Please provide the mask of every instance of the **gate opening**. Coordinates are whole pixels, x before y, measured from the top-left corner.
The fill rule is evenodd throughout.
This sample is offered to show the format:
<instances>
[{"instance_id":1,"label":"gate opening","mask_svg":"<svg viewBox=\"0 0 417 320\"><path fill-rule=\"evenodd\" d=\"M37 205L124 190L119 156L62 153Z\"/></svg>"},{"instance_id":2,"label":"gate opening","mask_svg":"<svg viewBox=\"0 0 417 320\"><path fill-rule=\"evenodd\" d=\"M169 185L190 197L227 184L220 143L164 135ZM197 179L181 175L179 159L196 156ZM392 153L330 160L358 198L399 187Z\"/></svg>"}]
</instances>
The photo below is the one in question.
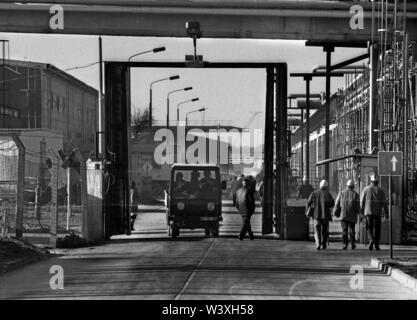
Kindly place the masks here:
<instances>
[{"instance_id":1,"label":"gate opening","mask_svg":"<svg viewBox=\"0 0 417 320\"><path fill-rule=\"evenodd\" d=\"M171 99L176 103L167 100L163 108L169 109L163 120L154 120L154 114L161 111L162 106L153 104L156 94L150 86L150 96L145 103L149 103L140 113L131 103L131 97L137 89L132 88L132 70L146 71L158 69L167 70L167 79L172 76L174 81L177 73L172 70L187 73L197 73L203 76L205 71L219 69L234 71L240 70L262 72L265 91L264 106L253 111L264 111L265 117L261 141L262 167L257 178L262 180L264 187L264 204L262 210L261 234L282 233L282 219L287 188L288 156L286 100L287 96L287 65L283 63L213 63L205 62L200 68L191 68L186 63L164 62L105 62L105 90L106 94L105 111L104 156L106 161L105 170L106 181L104 201L104 223L105 237L109 238L114 235L131 233L130 222L130 184L134 181L140 185L142 197L149 201L154 197L160 201L168 180L167 172L172 164L167 159L176 162L204 162L198 152L187 153L188 146L199 139L198 135L202 133L208 140L207 146L206 163L214 163L220 166L223 180L234 174L231 164L233 160L233 142L227 147L223 149L220 134L215 138L217 147L210 149L210 131L218 133L223 130L227 134L234 130L241 136L245 135L244 128L203 119L199 125L188 117L194 112L203 112L211 107L197 104L195 110L190 106L188 110L193 112L176 111L185 103L198 101L192 94L183 100ZM155 148L150 152L143 149L142 139L155 142L156 135L163 136L164 130L171 132L175 140L175 154L173 158L167 157L166 149L159 153L164 160L158 159ZM180 131L184 131L184 138L193 134L192 141L184 141L184 153L178 152ZM158 179L150 173L156 166L160 172ZM168 137L160 137L162 143ZM249 145L248 150L254 152Z\"/></svg>"}]
</instances>

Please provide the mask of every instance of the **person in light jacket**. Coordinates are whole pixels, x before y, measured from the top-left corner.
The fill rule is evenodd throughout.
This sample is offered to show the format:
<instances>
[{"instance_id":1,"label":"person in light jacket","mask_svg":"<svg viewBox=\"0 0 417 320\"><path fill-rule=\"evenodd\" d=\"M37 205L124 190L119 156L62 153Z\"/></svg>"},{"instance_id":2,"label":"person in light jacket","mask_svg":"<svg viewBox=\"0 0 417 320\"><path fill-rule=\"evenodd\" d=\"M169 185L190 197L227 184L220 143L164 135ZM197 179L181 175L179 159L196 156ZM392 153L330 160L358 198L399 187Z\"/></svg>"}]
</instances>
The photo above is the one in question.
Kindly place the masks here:
<instances>
[{"instance_id":1,"label":"person in light jacket","mask_svg":"<svg viewBox=\"0 0 417 320\"><path fill-rule=\"evenodd\" d=\"M346 250L348 246L349 242L349 234L350 236L351 248L354 249L356 248L355 239L355 226L357 222L360 209L359 197L358 193L354 191L354 180L348 180L346 189L340 191L337 197L336 202L334 209L334 216L341 217L341 224L343 232L343 249Z\"/></svg>"},{"instance_id":2,"label":"person in light jacket","mask_svg":"<svg viewBox=\"0 0 417 320\"><path fill-rule=\"evenodd\" d=\"M373 174L370 178L371 184L364 188L361 198L361 212L366 218L366 227L368 235L370 242L369 246L369 250L373 250L374 246L376 250L380 250L379 246L381 226L381 221L382 211L384 211L384 214L387 220L389 216L388 208L384 191L378 186L378 178Z\"/></svg>"},{"instance_id":3,"label":"person in light jacket","mask_svg":"<svg viewBox=\"0 0 417 320\"><path fill-rule=\"evenodd\" d=\"M332 196L328 190L328 183L325 179L320 182L320 188L312 192L307 202L307 212L309 207L313 209L312 217L314 220L316 248L317 250L326 249L327 245L329 230L329 223L332 219L331 214L331 209L335 204L334 200Z\"/></svg>"}]
</instances>

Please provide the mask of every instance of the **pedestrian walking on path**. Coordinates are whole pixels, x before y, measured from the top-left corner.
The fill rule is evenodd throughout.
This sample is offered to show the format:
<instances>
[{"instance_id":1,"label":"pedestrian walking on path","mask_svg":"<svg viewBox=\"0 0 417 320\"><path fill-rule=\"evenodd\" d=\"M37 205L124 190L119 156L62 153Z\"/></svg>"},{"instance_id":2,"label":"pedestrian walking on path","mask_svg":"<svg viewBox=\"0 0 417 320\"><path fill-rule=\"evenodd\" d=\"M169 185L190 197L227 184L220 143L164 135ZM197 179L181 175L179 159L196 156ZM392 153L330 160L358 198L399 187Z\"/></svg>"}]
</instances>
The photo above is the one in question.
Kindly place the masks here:
<instances>
[{"instance_id":1,"label":"pedestrian walking on path","mask_svg":"<svg viewBox=\"0 0 417 320\"><path fill-rule=\"evenodd\" d=\"M242 226L239 238L242 241L248 232L249 238L253 241L254 237L251 227L250 220L255 210L254 190L251 185L252 181L251 177L245 177L242 182L242 187L236 191L236 206L239 212L242 217Z\"/></svg>"},{"instance_id":2,"label":"pedestrian walking on path","mask_svg":"<svg viewBox=\"0 0 417 320\"><path fill-rule=\"evenodd\" d=\"M333 213L335 217L341 218L341 223L343 235L343 249L346 250L348 246L349 242L349 234L350 236L351 248L354 249L356 248L355 239L355 226L357 222L359 213L360 211L359 194L354 191L354 180L348 180L346 189L340 191L337 197L336 202Z\"/></svg>"},{"instance_id":3,"label":"pedestrian walking on path","mask_svg":"<svg viewBox=\"0 0 417 320\"><path fill-rule=\"evenodd\" d=\"M328 190L328 183L326 180L322 180L319 185L319 189L313 191L308 199L306 207L307 215L314 219L314 223L315 233L314 233L316 245L316 250L326 249L327 245L329 230L329 223L332 219L331 214L331 209L335 203L333 198Z\"/></svg>"},{"instance_id":4,"label":"pedestrian walking on path","mask_svg":"<svg viewBox=\"0 0 417 320\"><path fill-rule=\"evenodd\" d=\"M382 211L384 211L385 218L388 219L389 215L387 203L385 194L383 190L378 185L378 179L375 174L370 177L371 184L363 189L361 197L360 206L362 215L365 215L366 221L366 226L368 237L370 241L369 246L369 250L373 250L375 245L375 250L380 250L379 244L380 240L381 225L381 221Z\"/></svg>"},{"instance_id":5,"label":"pedestrian walking on path","mask_svg":"<svg viewBox=\"0 0 417 320\"><path fill-rule=\"evenodd\" d=\"M139 210L139 192L134 181L132 181L130 189L130 209L131 223L130 228L131 226L131 231L134 231L134 223L137 216L137 214Z\"/></svg>"}]
</instances>

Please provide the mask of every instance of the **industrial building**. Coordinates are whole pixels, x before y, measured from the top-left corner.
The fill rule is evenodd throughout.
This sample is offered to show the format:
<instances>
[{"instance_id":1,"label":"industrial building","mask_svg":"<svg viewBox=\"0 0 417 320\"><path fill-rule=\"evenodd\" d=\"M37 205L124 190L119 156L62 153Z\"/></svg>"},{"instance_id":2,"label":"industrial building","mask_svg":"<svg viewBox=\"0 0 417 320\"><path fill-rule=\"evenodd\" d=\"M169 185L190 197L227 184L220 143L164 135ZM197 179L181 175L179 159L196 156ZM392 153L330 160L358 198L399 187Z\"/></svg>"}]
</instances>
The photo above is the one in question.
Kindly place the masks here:
<instances>
[{"instance_id":1,"label":"industrial building","mask_svg":"<svg viewBox=\"0 0 417 320\"><path fill-rule=\"evenodd\" d=\"M416 241L415 223L417 219L417 145L416 70L416 45L407 39L405 12L385 6L383 2L378 2L374 12L376 31L373 35L373 44L368 47L368 61L358 58L357 61L364 60L362 64L348 65L332 70L344 74L345 85L332 95L329 105L329 157L323 157L323 145L326 102L313 114L302 122L301 126L293 129L291 165L291 172L296 175L300 185L303 177L316 188L321 178L323 167L328 166L330 170L329 183L331 191L335 194L344 187L348 179L354 179L357 191L361 191L369 182L369 175L374 174L379 175L378 158L378 151L402 151L404 160L402 176L392 177L390 188L388 176L380 176L381 185L384 190L391 188L391 194L394 223L394 240L398 243ZM310 174L306 177L307 166Z\"/></svg>"},{"instance_id":2,"label":"industrial building","mask_svg":"<svg viewBox=\"0 0 417 320\"><path fill-rule=\"evenodd\" d=\"M6 55L5 59L1 59L0 70L0 82L2 88L0 92L0 128L7 129L48 129L62 133L64 137L64 152L68 153L77 147L86 159L94 149L98 120L98 91L67 73L50 64L7 59Z\"/></svg>"}]
</instances>

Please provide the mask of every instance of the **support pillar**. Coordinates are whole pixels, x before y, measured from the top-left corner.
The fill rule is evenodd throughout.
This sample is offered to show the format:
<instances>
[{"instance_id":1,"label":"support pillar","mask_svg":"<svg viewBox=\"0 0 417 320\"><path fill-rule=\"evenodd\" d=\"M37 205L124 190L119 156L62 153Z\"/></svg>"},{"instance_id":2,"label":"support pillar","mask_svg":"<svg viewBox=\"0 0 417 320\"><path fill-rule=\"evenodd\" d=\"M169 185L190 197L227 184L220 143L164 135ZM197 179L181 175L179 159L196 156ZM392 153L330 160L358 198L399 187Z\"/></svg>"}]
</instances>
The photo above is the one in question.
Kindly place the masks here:
<instances>
[{"instance_id":1,"label":"support pillar","mask_svg":"<svg viewBox=\"0 0 417 320\"><path fill-rule=\"evenodd\" d=\"M310 135L310 128L309 124L310 110L310 81L312 80L312 76L307 76L303 79L306 81L306 161L305 159L306 167L306 185L310 184L310 151L309 147Z\"/></svg>"},{"instance_id":2,"label":"support pillar","mask_svg":"<svg viewBox=\"0 0 417 320\"><path fill-rule=\"evenodd\" d=\"M112 182L107 186L107 192L104 197L104 210L105 238L109 238L112 235L125 233L130 234L129 192L129 173L127 169L129 166L129 125L130 105L129 82L129 67L108 62L105 65L105 90L106 94L105 105L105 155L106 163L105 174L108 176L107 183Z\"/></svg>"},{"instance_id":3,"label":"support pillar","mask_svg":"<svg viewBox=\"0 0 417 320\"><path fill-rule=\"evenodd\" d=\"M288 94L287 89L287 64L281 64L276 70L276 138L276 196L277 208L276 215L277 227L276 232L280 234L280 238L283 239L285 232L285 222L288 193L288 175L289 165L288 160L291 156L285 151L288 150L287 129L287 98Z\"/></svg>"},{"instance_id":4,"label":"support pillar","mask_svg":"<svg viewBox=\"0 0 417 320\"><path fill-rule=\"evenodd\" d=\"M330 93L331 87L331 53L334 52L334 45L325 45L323 49L326 53L326 76L325 74L326 82L326 88L325 92L326 96L325 115L325 159L330 159L330 134L329 130L330 124L330 99L331 91ZM325 178L328 182L330 177L329 170L329 163L325 163Z\"/></svg>"},{"instance_id":5,"label":"support pillar","mask_svg":"<svg viewBox=\"0 0 417 320\"><path fill-rule=\"evenodd\" d=\"M377 147L377 132L375 132L377 119L378 103L377 75L378 59L378 50L376 45L372 45L369 47L370 53L370 100L368 114L368 153L371 154L374 147ZM383 113L383 110L380 112Z\"/></svg>"},{"instance_id":6,"label":"support pillar","mask_svg":"<svg viewBox=\"0 0 417 320\"><path fill-rule=\"evenodd\" d=\"M265 123L264 159L264 202L262 218L262 234L269 234L273 232L273 182L274 170L273 166L274 156L273 157L274 143L273 139L274 129L273 123L274 115L274 111L273 107L274 99L274 69L269 67L266 71L267 75L266 78L266 100Z\"/></svg>"}]
</instances>

